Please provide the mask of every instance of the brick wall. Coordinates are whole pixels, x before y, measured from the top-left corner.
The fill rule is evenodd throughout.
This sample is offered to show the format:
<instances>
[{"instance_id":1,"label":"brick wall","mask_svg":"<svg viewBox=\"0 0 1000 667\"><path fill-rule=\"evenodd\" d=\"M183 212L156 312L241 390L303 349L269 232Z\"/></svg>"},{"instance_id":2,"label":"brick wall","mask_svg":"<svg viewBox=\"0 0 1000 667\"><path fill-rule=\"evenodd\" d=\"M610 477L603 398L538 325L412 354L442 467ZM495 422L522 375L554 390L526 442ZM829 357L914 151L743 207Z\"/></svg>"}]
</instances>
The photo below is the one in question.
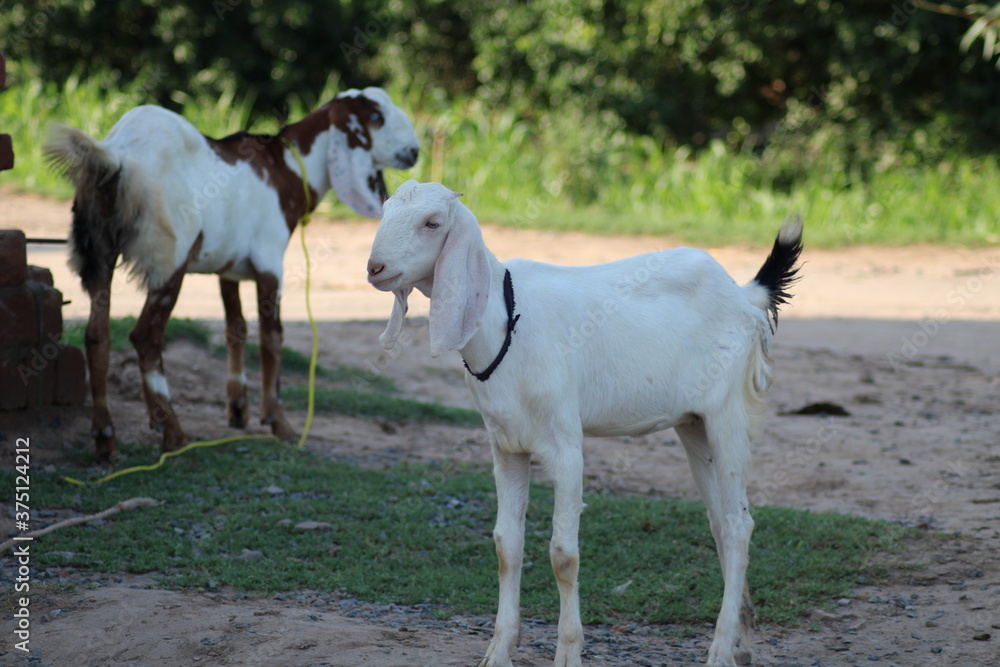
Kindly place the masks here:
<instances>
[{"instance_id":1,"label":"brick wall","mask_svg":"<svg viewBox=\"0 0 1000 667\"><path fill-rule=\"evenodd\" d=\"M0 230L0 410L11 410L48 405L83 404L86 394L86 365L81 349L61 345L63 296L54 287L51 272L47 269L27 265L26 256L26 239L22 230ZM0 171L13 168L14 157L9 134L0 134ZM0 51L0 91L6 84L5 59Z\"/></svg>"},{"instance_id":2,"label":"brick wall","mask_svg":"<svg viewBox=\"0 0 1000 667\"><path fill-rule=\"evenodd\" d=\"M10 135L0 133L0 171L12 169L14 165L14 156L11 139ZM6 71L5 67L6 63L4 54L0 50L0 92L6 87Z\"/></svg>"},{"instance_id":3,"label":"brick wall","mask_svg":"<svg viewBox=\"0 0 1000 667\"><path fill-rule=\"evenodd\" d=\"M75 405L84 403L86 395L86 367L84 355L80 349L61 344L63 294L53 287L51 271L26 264L26 237L21 230L0 230L0 410L12 410L49 405Z\"/></svg>"}]
</instances>

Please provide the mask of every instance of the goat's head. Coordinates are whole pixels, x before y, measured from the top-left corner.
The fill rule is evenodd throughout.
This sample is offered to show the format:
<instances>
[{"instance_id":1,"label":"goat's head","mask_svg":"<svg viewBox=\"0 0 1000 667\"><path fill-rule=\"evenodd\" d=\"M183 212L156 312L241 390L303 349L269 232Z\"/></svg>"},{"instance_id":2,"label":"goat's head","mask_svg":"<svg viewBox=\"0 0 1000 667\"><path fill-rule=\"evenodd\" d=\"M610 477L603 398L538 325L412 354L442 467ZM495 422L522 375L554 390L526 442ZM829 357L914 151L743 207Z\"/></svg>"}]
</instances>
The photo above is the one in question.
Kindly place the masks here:
<instances>
[{"instance_id":1,"label":"goat's head","mask_svg":"<svg viewBox=\"0 0 1000 667\"><path fill-rule=\"evenodd\" d=\"M432 355L448 350L461 349L478 329L488 301L492 275L489 257L475 215L457 199L460 195L436 183L421 183L411 180L399 186L395 194L385 202L382 220L377 230L368 264L368 281L379 290L393 292L396 298L389 324L379 340L386 349L393 347L400 333L409 295L414 287L431 298L430 338Z\"/></svg>"},{"instance_id":2,"label":"goat's head","mask_svg":"<svg viewBox=\"0 0 1000 667\"><path fill-rule=\"evenodd\" d=\"M388 94L380 88L370 87L363 90L352 89L341 93L328 105L330 125L336 131L331 141L327 161L330 182L338 197L358 213L370 217L379 217L382 205L388 195L382 172L384 168L408 169L416 163L419 152L419 143L411 121L392 101Z\"/></svg>"}]
</instances>

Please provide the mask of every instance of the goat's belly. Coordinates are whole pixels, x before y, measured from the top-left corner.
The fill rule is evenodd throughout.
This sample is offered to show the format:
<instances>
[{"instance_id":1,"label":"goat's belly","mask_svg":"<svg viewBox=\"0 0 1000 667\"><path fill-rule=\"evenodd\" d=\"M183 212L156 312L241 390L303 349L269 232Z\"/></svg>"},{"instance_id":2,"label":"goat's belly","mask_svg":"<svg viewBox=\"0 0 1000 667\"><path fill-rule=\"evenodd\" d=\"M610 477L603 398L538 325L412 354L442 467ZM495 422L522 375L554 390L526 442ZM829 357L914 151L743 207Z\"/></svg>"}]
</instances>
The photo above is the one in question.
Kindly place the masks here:
<instances>
[{"instance_id":1,"label":"goat's belly","mask_svg":"<svg viewBox=\"0 0 1000 667\"><path fill-rule=\"evenodd\" d=\"M191 262L188 268L188 273L211 274L217 274L226 279L235 281L252 280L255 276L252 264L247 258L236 259L229 257L209 254L202 256Z\"/></svg>"},{"instance_id":2,"label":"goat's belly","mask_svg":"<svg viewBox=\"0 0 1000 667\"><path fill-rule=\"evenodd\" d=\"M584 434L588 436L603 437L639 436L667 429L687 420L690 416L689 407L662 402L647 402L637 401L631 404L627 401L615 401L610 397L608 402L598 406L585 406L581 413L581 423ZM609 406L622 406L617 409Z\"/></svg>"},{"instance_id":3,"label":"goat's belly","mask_svg":"<svg viewBox=\"0 0 1000 667\"><path fill-rule=\"evenodd\" d=\"M640 436L670 428L685 420L681 418L658 418L627 423L585 424L583 430L585 436L596 437Z\"/></svg>"}]
</instances>

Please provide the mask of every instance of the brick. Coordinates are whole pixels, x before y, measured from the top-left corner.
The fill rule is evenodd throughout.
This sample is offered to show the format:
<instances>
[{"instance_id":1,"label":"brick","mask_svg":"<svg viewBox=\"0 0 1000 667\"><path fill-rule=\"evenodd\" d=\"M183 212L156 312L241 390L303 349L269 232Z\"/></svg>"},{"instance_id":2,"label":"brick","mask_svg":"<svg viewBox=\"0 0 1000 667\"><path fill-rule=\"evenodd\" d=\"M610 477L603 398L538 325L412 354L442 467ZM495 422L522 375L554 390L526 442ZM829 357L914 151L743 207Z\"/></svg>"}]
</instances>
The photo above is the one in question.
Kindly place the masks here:
<instances>
[{"instance_id":1,"label":"brick","mask_svg":"<svg viewBox=\"0 0 1000 667\"><path fill-rule=\"evenodd\" d=\"M27 407L32 408L53 405L57 384L57 361L59 356L58 351L54 358L49 361L41 372L31 377L28 384L27 399ZM27 375L26 370L21 375Z\"/></svg>"},{"instance_id":2,"label":"brick","mask_svg":"<svg viewBox=\"0 0 1000 667\"><path fill-rule=\"evenodd\" d=\"M81 349L74 347L64 347L57 363L57 375L54 401L55 405L81 405L85 402L87 394L87 376L85 356Z\"/></svg>"},{"instance_id":3,"label":"brick","mask_svg":"<svg viewBox=\"0 0 1000 667\"><path fill-rule=\"evenodd\" d=\"M7 134L0 134L0 171L4 171L13 169L15 164L13 146L11 136Z\"/></svg>"},{"instance_id":4,"label":"brick","mask_svg":"<svg viewBox=\"0 0 1000 667\"><path fill-rule=\"evenodd\" d=\"M30 373L26 375L19 372L19 367L27 361L19 355L11 355L0 361L0 410L5 411L27 408L29 391L33 390L37 392L34 384L35 380Z\"/></svg>"},{"instance_id":5,"label":"brick","mask_svg":"<svg viewBox=\"0 0 1000 667\"><path fill-rule=\"evenodd\" d=\"M52 272L48 268L31 265L27 265L28 275L28 280L39 282L44 284L50 287L54 287L54 282Z\"/></svg>"},{"instance_id":6,"label":"brick","mask_svg":"<svg viewBox=\"0 0 1000 667\"><path fill-rule=\"evenodd\" d=\"M23 285L5 289L0 289L0 346L17 345L24 345L35 346L38 341L38 307L36 294L28 287Z\"/></svg>"},{"instance_id":7,"label":"brick","mask_svg":"<svg viewBox=\"0 0 1000 667\"><path fill-rule=\"evenodd\" d=\"M27 278L26 238L22 230L0 230L0 288L22 285Z\"/></svg>"},{"instance_id":8,"label":"brick","mask_svg":"<svg viewBox=\"0 0 1000 667\"><path fill-rule=\"evenodd\" d=\"M62 312L63 296L60 291L43 284L33 282L28 284L36 294L38 308L41 315L40 328L38 341L48 341L53 340L57 341L61 338L63 330L63 323Z\"/></svg>"}]
</instances>

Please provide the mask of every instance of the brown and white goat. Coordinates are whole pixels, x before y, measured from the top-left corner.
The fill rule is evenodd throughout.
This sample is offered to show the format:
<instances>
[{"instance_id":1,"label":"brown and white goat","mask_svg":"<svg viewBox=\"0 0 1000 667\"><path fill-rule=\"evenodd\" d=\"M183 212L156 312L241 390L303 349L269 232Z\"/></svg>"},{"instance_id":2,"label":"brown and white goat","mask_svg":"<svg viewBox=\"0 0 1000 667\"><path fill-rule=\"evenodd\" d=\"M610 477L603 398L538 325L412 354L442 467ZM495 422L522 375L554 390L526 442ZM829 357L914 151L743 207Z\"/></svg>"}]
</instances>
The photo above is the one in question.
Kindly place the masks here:
<instances>
[{"instance_id":1,"label":"brown and white goat","mask_svg":"<svg viewBox=\"0 0 1000 667\"><path fill-rule=\"evenodd\" d=\"M261 419L277 437L287 440L296 436L277 398L283 334L279 311L284 252L296 224L330 189L362 216L378 217L387 194L382 168L408 169L417 161L419 145L412 123L382 89L347 90L300 121L282 128L275 136L240 132L222 139L208 138L182 117L158 106L141 106L126 113L102 142L74 128L55 126L44 150L49 161L69 176L75 187L70 265L79 275L92 303L85 339L93 401L92 427L98 461L117 459L117 440L107 400L110 286L119 256L147 291L146 303L130 336L136 350L151 427L163 432L162 450L174 450L184 445L187 439L171 406L162 360L164 331L186 273L218 274L225 313L229 368L227 395L229 425L242 429L248 421L247 388L243 364L246 330L237 281L255 279L257 287L262 380ZM306 181L291 147L297 148L306 168Z\"/></svg>"}]
</instances>

